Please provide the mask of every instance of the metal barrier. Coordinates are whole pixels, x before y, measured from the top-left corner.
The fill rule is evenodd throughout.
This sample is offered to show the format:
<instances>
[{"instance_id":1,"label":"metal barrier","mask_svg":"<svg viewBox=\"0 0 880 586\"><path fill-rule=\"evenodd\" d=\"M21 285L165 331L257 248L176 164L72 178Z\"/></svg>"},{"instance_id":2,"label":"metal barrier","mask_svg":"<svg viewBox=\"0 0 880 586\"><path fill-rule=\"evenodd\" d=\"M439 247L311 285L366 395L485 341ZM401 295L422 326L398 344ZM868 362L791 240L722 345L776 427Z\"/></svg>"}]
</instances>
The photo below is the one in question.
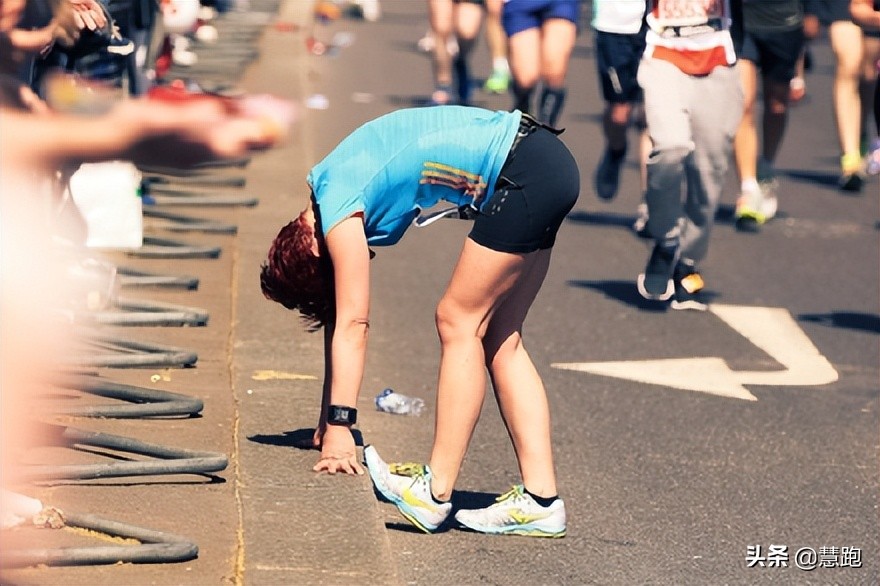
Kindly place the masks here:
<instances>
[{"instance_id":1,"label":"metal barrier","mask_svg":"<svg viewBox=\"0 0 880 586\"><path fill-rule=\"evenodd\" d=\"M79 313L74 316L75 321L82 323L118 326L206 326L209 319L209 313L203 309L153 301L118 297L112 303L111 309L107 310Z\"/></svg>"},{"instance_id":2,"label":"metal barrier","mask_svg":"<svg viewBox=\"0 0 880 586\"><path fill-rule=\"evenodd\" d=\"M190 417L197 415L202 411L204 404L202 400L191 396L162 390L125 384L92 376L75 376L71 375L58 379L57 386L97 396L125 401L129 404L115 404L80 406L53 406L52 412L58 415L69 416L122 419L183 416Z\"/></svg>"},{"instance_id":3,"label":"metal barrier","mask_svg":"<svg viewBox=\"0 0 880 586\"><path fill-rule=\"evenodd\" d=\"M81 348L66 359L61 360L62 366L81 367L108 367L115 368L138 367L184 367L193 366L198 360L197 353L172 346L129 339L122 337L94 333L81 336L81 343L86 348Z\"/></svg>"},{"instance_id":4,"label":"metal barrier","mask_svg":"<svg viewBox=\"0 0 880 586\"><path fill-rule=\"evenodd\" d=\"M94 432L68 427L45 424L53 446L76 448L84 446L102 448L146 456L153 456L155 460L129 461L119 461L102 464L39 465L22 466L16 469L14 481L43 482L65 480L90 480L120 477L183 474L205 474L224 470L228 464L227 456L219 453L188 450L143 442L132 438L99 432Z\"/></svg>"},{"instance_id":5,"label":"metal barrier","mask_svg":"<svg viewBox=\"0 0 880 586\"><path fill-rule=\"evenodd\" d=\"M174 232L202 232L234 235L238 231L237 226L224 223L220 221L175 214L159 210L152 206L147 206L142 210L145 218L158 221L146 222L146 227L155 227Z\"/></svg>"},{"instance_id":6,"label":"metal barrier","mask_svg":"<svg viewBox=\"0 0 880 586\"><path fill-rule=\"evenodd\" d=\"M136 540L142 543L135 545L125 545L85 547L74 547L47 549L38 548L26 549L6 549L0 559L3 568L20 568L39 565L52 566L70 566L126 563L163 563L180 562L195 559L198 555L198 546L187 538L106 519L90 514L76 514L65 512L62 515L65 527L79 528L114 537Z\"/></svg>"},{"instance_id":7,"label":"metal barrier","mask_svg":"<svg viewBox=\"0 0 880 586\"><path fill-rule=\"evenodd\" d=\"M190 290L194 290L198 289L199 281L198 277L183 275L166 275L158 274L129 267L119 266L117 269L117 277L120 287L156 287L179 288Z\"/></svg>"},{"instance_id":8,"label":"metal barrier","mask_svg":"<svg viewBox=\"0 0 880 586\"><path fill-rule=\"evenodd\" d=\"M199 258L218 258L222 251L221 247L215 246L194 245L174 240L145 236L143 240L143 246L137 249L126 251L129 256L145 258L164 258L168 259Z\"/></svg>"},{"instance_id":9,"label":"metal barrier","mask_svg":"<svg viewBox=\"0 0 880 586\"><path fill-rule=\"evenodd\" d=\"M209 475L227 468L229 459L223 454L157 445L127 437L51 424L47 424L52 445L118 459L104 463L59 465L28 465L16 470L20 481L43 484L124 477L181 474ZM258 198L213 189L244 187L243 176L222 172L247 167L250 157L205 164L194 169L141 168L143 184L145 227L174 232L237 233L237 227L218 221L170 213L161 208L176 206L251 207L258 204ZM64 526L132 540L140 543L83 547L5 549L0 559L3 568L20 568L30 566L76 566L124 563L167 563L191 560L198 556L198 546L187 538L90 515L63 512ZM119 401L126 404L52 405L53 415L94 418L147 418L192 417L201 413L204 405L200 399L181 394L104 380L93 373L62 375L55 383L59 387ZM91 331L83 332L62 364L74 369L89 367L125 368L164 367L190 367L196 364L199 355L186 349ZM218 78L203 82L223 84L258 56L253 45L270 20L270 14L249 11L217 20L220 36L233 46L211 45L200 58L200 66L180 72L182 77L204 74ZM206 325L208 313L197 308L119 297L115 298L110 309L75 315L80 321L99 326ZM146 235L141 248L121 251L128 256L153 259L218 258L222 252L220 246L203 246ZM200 279L185 275L163 275L128 267L115 267L118 287L165 287L196 291ZM113 13L123 27L133 22L127 13L138 0L109 0ZM131 89L138 88L138 78L129 70Z\"/></svg>"}]
</instances>

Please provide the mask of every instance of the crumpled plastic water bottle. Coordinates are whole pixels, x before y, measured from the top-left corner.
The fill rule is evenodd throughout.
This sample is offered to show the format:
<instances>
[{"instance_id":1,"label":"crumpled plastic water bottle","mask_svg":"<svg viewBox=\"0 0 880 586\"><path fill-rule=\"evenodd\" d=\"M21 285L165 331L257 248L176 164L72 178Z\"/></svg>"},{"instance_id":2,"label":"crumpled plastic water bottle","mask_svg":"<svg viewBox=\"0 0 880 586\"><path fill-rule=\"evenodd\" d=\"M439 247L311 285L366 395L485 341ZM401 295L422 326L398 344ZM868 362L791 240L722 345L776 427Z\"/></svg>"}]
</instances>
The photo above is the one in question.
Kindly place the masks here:
<instances>
[{"instance_id":1,"label":"crumpled plastic water bottle","mask_svg":"<svg viewBox=\"0 0 880 586\"><path fill-rule=\"evenodd\" d=\"M379 411L397 414L416 416L420 416L423 412L425 408L425 404L422 399L415 397L410 397L396 392L390 388L386 388L376 396L375 401L376 406Z\"/></svg>"}]
</instances>

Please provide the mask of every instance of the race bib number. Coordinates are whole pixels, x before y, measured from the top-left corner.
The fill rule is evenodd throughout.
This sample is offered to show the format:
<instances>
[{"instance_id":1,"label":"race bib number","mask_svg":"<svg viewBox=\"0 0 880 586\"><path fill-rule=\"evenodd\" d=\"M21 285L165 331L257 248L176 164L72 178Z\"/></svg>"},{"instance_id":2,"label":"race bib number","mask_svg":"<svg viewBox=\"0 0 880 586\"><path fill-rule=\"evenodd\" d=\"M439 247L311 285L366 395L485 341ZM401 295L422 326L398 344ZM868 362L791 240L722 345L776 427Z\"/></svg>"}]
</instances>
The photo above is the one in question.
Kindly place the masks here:
<instances>
[{"instance_id":1,"label":"race bib number","mask_svg":"<svg viewBox=\"0 0 880 586\"><path fill-rule=\"evenodd\" d=\"M700 24L719 19L724 16L724 0L656 0L656 15L658 20L667 26Z\"/></svg>"}]
</instances>

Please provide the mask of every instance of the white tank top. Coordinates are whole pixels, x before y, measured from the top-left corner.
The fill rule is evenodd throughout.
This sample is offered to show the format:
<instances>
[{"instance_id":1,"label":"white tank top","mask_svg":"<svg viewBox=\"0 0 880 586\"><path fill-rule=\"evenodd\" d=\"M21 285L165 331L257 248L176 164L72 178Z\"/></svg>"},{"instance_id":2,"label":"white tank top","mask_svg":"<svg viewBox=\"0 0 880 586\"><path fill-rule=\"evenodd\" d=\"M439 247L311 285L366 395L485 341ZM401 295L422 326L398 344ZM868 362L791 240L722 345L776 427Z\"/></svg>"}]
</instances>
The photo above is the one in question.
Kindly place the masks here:
<instances>
[{"instance_id":1,"label":"white tank top","mask_svg":"<svg viewBox=\"0 0 880 586\"><path fill-rule=\"evenodd\" d=\"M621 34L634 34L639 32L646 9L646 0L593 0L592 19L591 24L593 28L600 31Z\"/></svg>"}]
</instances>

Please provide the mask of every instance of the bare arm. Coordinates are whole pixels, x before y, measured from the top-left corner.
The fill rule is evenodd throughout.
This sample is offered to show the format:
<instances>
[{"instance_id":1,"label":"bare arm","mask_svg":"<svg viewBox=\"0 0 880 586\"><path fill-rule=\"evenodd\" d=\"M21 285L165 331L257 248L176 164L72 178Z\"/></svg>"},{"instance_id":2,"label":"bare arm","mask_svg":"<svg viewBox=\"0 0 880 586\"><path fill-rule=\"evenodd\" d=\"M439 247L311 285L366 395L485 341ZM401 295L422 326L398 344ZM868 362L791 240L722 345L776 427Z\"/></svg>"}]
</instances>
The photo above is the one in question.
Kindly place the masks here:
<instances>
[{"instance_id":1,"label":"bare arm","mask_svg":"<svg viewBox=\"0 0 880 586\"><path fill-rule=\"evenodd\" d=\"M50 45L55 40L54 35L55 25L54 21L47 26L37 29L14 29L8 33L8 37L12 45L16 48L29 53L36 53L40 52Z\"/></svg>"},{"instance_id":2,"label":"bare arm","mask_svg":"<svg viewBox=\"0 0 880 586\"><path fill-rule=\"evenodd\" d=\"M221 105L203 101L197 103L167 104L141 98L123 101L106 114L94 117L62 115L36 116L4 110L0 111L0 160L5 163L52 170L71 164L121 159L136 163L180 167L184 168L213 160L239 157L251 150L268 146L259 121L228 114Z\"/></svg>"},{"instance_id":3,"label":"bare arm","mask_svg":"<svg viewBox=\"0 0 880 586\"><path fill-rule=\"evenodd\" d=\"M873 30L880 30L880 11L874 9L872 0L851 0L850 5L850 12L854 22L866 28Z\"/></svg>"},{"instance_id":4,"label":"bare arm","mask_svg":"<svg viewBox=\"0 0 880 586\"><path fill-rule=\"evenodd\" d=\"M108 23L97 0L63 0L57 3L52 20L45 27L34 29L26 29L16 28L8 32L9 39L13 46L23 51L31 53L38 53L50 47L53 42L58 41L65 46L70 46L74 44L83 30L95 30L103 27Z\"/></svg>"},{"instance_id":5,"label":"bare arm","mask_svg":"<svg viewBox=\"0 0 880 586\"><path fill-rule=\"evenodd\" d=\"M356 408L364 371L369 327L369 253L362 217L357 215L343 221L333 228L327 236L326 242L333 264L336 295L335 320L329 353L331 372L329 404ZM342 472L352 474L363 474L363 469L357 460L354 438L348 427L328 425L323 438L321 457L314 469L331 473Z\"/></svg>"}]
</instances>

